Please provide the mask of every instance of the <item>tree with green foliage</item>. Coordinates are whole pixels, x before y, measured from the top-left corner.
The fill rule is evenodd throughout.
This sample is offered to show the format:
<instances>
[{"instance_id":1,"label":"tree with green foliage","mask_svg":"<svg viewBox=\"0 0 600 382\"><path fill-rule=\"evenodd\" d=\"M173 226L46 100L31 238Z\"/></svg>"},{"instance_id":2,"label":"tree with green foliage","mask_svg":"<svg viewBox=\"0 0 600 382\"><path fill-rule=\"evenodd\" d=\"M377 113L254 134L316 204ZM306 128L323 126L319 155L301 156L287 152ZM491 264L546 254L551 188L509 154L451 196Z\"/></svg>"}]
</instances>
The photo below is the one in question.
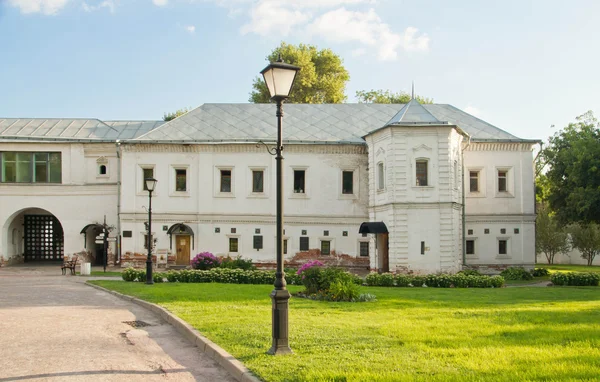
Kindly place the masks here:
<instances>
[{"instance_id":1,"label":"tree with green foliage","mask_svg":"<svg viewBox=\"0 0 600 382\"><path fill-rule=\"evenodd\" d=\"M544 254L549 264L554 264L554 259L556 254L567 254L570 249L568 235L564 227L560 226L554 216L552 215L547 207L541 207L538 212L536 222L535 243L536 247L536 254Z\"/></svg>"},{"instance_id":2,"label":"tree with green foliage","mask_svg":"<svg viewBox=\"0 0 600 382\"><path fill-rule=\"evenodd\" d=\"M549 205L561 224L580 222L584 223L593 222L600 222L600 125L591 111L578 117L576 123L570 123L567 127L550 137L549 144L541 153L544 165L549 167L546 176L548 181L547 196Z\"/></svg>"},{"instance_id":3,"label":"tree with green foliage","mask_svg":"<svg viewBox=\"0 0 600 382\"><path fill-rule=\"evenodd\" d=\"M166 121L170 121L180 116L185 114L191 110L190 108L184 108L174 111L176 112L164 113L163 120Z\"/></svg>"},{"instance_id":4,"label":"tree with green foliage","mask_svg":"<svg viewBox=\"0 0 600 382\"><path fill-rule=\"evenodd\" d=\"M573 247L577 249L581 252L581 257L587 260L587 265L591 266L595 258L600 252L600 225L593 222L585 224L578 224L580 223L573 224L569 227L569 231Z\"/></svg>"},{"instance_id":5,"label":"tree with green foliage","mask_svg":"<svg viewBox=\"0 0 600 382\"><path fill-rule=\"evenodd\" d=\"M409 93L402 91L393 93L389 90L383 90L372 90L368 91L362 90L356 92L356 97L359 103L370 103L393 104L404 104L410 102L412 97ZM419 103L424 104L433 104L433 99L420 96L417 95L416 98Z\"/></svg>"},{"instance_id":6,"label":"tree with green foliage","mask_svg":"<svg viewBox=\"0 0 600 382\"><path fill-rule=\"evenodd\" d=\"M285 63L296 65L301 68L297 75L287 103L309 103L313 104L326 103L341 103L346 100L345 89L346 84L350 77L344 66L341 58L329 49L319 49L315 46L302 44L293 45L283 42L266 57L267 62L274 62L281 56ZM249 101L255 103L270 103L270 95L262 76L255 78L252 86L253 90L250 94Z\"/></svg>"}]
</instances>

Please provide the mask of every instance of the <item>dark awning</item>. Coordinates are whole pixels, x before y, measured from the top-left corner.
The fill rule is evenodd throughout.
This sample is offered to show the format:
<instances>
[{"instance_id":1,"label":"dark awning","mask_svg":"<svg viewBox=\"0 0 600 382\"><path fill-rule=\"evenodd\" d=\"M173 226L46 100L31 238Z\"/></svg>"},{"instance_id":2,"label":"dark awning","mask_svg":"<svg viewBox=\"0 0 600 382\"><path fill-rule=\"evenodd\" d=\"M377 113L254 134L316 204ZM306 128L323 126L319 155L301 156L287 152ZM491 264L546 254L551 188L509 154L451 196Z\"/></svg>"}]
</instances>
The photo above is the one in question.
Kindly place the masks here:
<instances>
[{"instance_id":1,"label":"dark awning","mask_svg":"<svg viewBox=\"0 0 600 382\"><path fill-rule=\"evenodd\" d=\"M94 227L97 230L103 230L103 226L99 224L95 223L91 224L89 224L84 227L83 228L80 233L81 234L85 234L90 227Z\"/></svg>"},{"instance_id":2,"label":"dark awning","mask_svg":"<svg viewBox=\"0 0 600 382\"><path fill-rule=\"evenodd\" d=\"M168 229L167 233L170 237L170 247L172 250L172 235L175 234L180 234L178 235L185 234L183 235L188 234L192 236L192 249L194 249L194 239L193 241L194 234L193 230L188 226L183 223L177 223L173 225Z\"/></svg>"},{"instance_id":3,"label":"dark awning","mask_svg":"<svg viewBox=\"0 0 600 382\"><path fill-rule=\"evenodd\" d=\"M363 234L364 233L378 234L381 233L388 233L388 230L384 222L365 222L363 223L362 223L359 229L359 233Z\"/></svg>"}]
</instances>

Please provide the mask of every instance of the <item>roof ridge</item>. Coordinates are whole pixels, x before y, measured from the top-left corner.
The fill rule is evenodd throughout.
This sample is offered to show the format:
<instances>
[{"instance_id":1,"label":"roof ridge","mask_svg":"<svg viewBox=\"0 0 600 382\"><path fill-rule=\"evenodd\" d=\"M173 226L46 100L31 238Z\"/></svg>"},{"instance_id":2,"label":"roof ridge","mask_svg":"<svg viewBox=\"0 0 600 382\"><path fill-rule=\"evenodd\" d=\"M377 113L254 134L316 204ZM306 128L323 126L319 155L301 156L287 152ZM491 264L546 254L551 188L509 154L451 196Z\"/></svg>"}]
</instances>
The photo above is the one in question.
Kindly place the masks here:
<instances>
[{"instance_id":1,"label":"roof ridge","mask_svg":"<svg viewBox=\"0 0 600 382\"><path fill-rule=\"evenodd\" d=\"M169 121L166 121L161 125L133 139L134 140L138 140L142 139L147 135L151 133L162 129L166 127L179 118L189 114L190 113L200 108L206 104L202 103L204 104L201 104L195 108L188 111L180 116L173 119Z\"/></svg>"}]
</instances>

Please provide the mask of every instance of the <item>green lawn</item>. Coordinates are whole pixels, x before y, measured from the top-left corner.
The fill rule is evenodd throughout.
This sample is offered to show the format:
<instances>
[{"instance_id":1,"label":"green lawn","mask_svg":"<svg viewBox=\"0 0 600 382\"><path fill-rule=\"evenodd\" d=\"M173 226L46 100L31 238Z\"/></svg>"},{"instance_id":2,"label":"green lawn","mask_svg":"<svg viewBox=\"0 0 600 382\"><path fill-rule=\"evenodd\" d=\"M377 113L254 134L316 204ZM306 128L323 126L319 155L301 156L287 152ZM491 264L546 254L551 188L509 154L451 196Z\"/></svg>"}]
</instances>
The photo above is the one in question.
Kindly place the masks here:
<instances>
[{"instance_id":1,"label":"green lawn","mask_svg":"<svg viewBox=\"0 0 600 382\"><path fill-rule=\"evenodd\" d=\"M587 272L600 273L600 266L573 265L557 265L559 264L550 265L536 264L536 268L547 268L552 274L554 271L567 272Z\"/></svg>"},{"instance_id":2,"label":"green lawn","mask_svg":"<svg viewBox=\"0 0 600 382\"><path fill-rule=\"evenodd\" d=\"M227 350L265 381L529 381L564 381L597 380L600 373L600 287L509 288L493 289L373 288L362 289L378 296L378 301L367 303L332 303L293 298L290 302L290 341L294 355L273 357L265 354L271 344L271 306L269 296L272 286L220 284L156 284L150 287L143 284L101 280L93 283L160 304L187 321L207 337ZM292 293L301 287L290 287Z\"/></svg>"},{"instance_id":3,"label":"green lawn","mask_svg":"<svg viewBox=\"0 0 600 382\"><path fill-rule=\"evenodd\" d=\"M91 271L90 277L91 276L97 276L116 277L121 277L122 275L122 273L117 271L106 271L108 272L100 271ZM76 272L77 275L80 275L80 271Z\"/></svg>"}]
</instances>

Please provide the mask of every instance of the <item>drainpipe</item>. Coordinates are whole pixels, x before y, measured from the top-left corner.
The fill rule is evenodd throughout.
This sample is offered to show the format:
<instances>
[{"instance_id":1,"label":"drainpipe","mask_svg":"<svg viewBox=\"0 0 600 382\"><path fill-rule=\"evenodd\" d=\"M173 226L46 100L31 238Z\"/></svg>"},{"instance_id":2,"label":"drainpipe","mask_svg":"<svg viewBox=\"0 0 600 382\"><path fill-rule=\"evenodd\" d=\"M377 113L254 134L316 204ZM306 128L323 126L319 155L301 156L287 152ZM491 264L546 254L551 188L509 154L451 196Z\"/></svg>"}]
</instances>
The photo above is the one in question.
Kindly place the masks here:
<instances>
[{"instance_id":1,"label":"drainpipe","mask_svg":"<svg viewBox=\"0 0 600 382\"><path fill-rule=\"evenodd\" d=\"M116 258L115 263L121 263L121 229L120 220L121 198L121 147L121 143L118 139L116 142L116 151L118 163L117 166L118 179L117 180L117 214L116 235L117 239Z\"/></svg>"},{"instance_id":2,"label":"drainpipe","mask_svg":"<svg viewBox=\"0 0 600 382\"><path fill-rule=\"evenodd\" d=\"M465 180L464 176L465 170L464 153L471 144L471 139L469 135L467 144L464 148L461 153L462 165L462 245L462 265L466 266L466 216L465 193Z\"/></svg>"}]
</instances>

